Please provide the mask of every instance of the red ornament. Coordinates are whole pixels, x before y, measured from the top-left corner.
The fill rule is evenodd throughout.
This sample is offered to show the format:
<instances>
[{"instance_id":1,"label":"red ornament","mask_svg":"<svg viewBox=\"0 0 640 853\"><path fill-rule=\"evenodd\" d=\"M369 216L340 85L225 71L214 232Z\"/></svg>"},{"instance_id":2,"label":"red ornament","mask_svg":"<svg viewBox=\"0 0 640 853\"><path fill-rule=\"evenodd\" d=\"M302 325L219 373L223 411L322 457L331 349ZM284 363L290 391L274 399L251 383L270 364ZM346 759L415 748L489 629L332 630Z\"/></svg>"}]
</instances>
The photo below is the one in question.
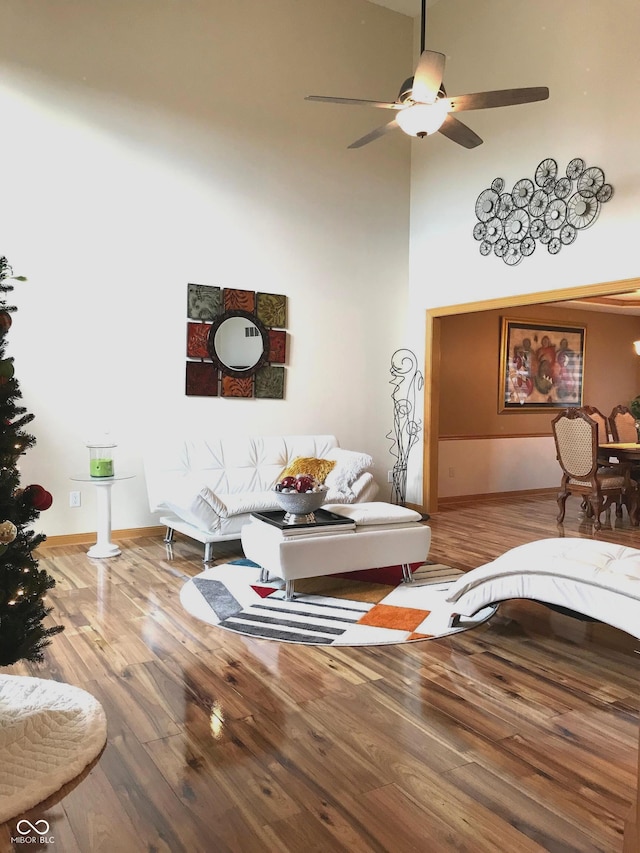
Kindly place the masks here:
<instances>
[{"instance_id":1,"label":"red ornament","mask_svg":"<svg viewBox=\"0 0 640 853\"><path fill-rule=\"evenodd\" d=\"M0 331L6 332L12 324L12 319L10 315L7 311L0 311Z\"/></svg>"},{"instance_id":2,"label":"red ornament","mask_svg":"<svg viewBox=\"0 0 640 853\"><path fill-rule=\"evenodd\" d=\"M36 484L27 486L24 490L24 496L31 504L33 508L41 512L46 510L52 505L53 499L51 494L40 485Z\"/></svg>"},{"instance_id":3,"label":"red ornament","mask_svg":"<svg viewBox=\"0 0 640 853\"><path fill-rule=\"evenodd\" d=\"M312 490L314 484L313 480L310 476L306 475L299 476L296 479L295 490L300 493L304 493Z\"/></svg>"}]
</instances>

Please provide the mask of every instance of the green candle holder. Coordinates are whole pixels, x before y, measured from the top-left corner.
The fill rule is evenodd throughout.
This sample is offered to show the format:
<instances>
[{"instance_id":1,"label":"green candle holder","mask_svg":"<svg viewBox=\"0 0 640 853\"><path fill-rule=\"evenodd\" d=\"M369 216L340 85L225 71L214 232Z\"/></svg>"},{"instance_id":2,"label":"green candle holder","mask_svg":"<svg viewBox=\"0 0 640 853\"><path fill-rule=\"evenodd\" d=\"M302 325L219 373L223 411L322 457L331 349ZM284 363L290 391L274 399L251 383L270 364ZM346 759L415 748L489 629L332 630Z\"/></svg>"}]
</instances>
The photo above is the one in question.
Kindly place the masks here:
<instances>
[{"instance_id":1,"label":"green candle holder","mask_svg":"<svg viewBox=\"0 0 640 853\"><path fill-rule=\"evenodd\" d=\"M112 477L114 474L113 449L116 444L87 444L90 451L90 476L103 478L106 477Z\"/></svg>"}]
</instances>

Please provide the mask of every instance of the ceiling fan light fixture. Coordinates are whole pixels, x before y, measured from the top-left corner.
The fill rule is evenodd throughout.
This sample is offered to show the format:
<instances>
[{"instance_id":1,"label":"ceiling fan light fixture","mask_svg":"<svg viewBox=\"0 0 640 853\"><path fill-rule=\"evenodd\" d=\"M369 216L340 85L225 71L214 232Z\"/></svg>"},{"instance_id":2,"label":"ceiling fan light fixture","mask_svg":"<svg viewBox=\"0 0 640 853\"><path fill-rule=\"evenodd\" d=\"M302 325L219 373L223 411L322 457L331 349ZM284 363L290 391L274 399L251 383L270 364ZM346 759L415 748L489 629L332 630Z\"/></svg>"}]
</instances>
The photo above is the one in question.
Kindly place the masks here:
<instances>
[{"instance_id":1,"label":"ceiling fan light fixture","mask_svg":"<svg viewBox=\"0 0 640 853\"><path fill-rule=\"evenodd\" d=\"M442 100L432 104L414 104L398 112L396 119L397 123L406 134L417 137L423 137L437 132L443 123L449 111L447 103Z\"/></svg>"}]
</instances>

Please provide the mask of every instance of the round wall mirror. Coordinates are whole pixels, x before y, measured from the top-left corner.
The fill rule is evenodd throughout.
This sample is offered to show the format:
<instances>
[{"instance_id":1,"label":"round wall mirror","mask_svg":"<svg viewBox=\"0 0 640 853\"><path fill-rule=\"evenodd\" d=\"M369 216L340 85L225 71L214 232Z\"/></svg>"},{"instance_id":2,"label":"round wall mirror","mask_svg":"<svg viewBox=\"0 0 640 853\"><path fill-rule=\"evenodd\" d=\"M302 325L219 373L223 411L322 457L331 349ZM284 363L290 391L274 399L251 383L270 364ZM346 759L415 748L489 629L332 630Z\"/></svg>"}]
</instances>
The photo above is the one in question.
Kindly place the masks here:
<instances>
[{"instance_id":1,"label":"round wall mirror","mask_svg":"<svg viewBox=\"0 0 640 853\"><path fill-rule=\"evenodd\" d=\"M208 338L208 348L211 358L223 373L237 377L245 377L252 376L258 368L266 363L269 349L269 339L267 330L254 314L240 310L230 310L221 315L211 327Z\"/></svg>"}]
</instances>

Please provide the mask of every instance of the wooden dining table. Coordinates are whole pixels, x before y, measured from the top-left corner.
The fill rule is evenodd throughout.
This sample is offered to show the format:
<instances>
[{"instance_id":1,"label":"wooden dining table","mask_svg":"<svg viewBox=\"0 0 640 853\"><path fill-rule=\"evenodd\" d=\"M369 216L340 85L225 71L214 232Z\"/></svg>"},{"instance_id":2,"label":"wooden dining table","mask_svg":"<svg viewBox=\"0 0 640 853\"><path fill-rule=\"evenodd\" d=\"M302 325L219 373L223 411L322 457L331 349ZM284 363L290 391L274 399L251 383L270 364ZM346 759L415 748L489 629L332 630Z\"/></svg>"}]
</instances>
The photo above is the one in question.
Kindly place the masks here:
<instances>
[{"instance_id":1,"label":"wooden dining table","mask_svg":"<svg viewBox=\"0 0 640 853\"><path fill-rule=\"evenodd\" d=\"M630 468L635 463L640 462L640 443L608 442L610 443L600 443L598 446L598 455L617 458L621 464L628 464Z\"/></svg>"},{"instance_id":2,"label":"wooden dining table","mask_svg":"<svg viewBox=\"0 0 640 853\"><path fill-rule=\"evenodd\" d=\"M599 443L599 449L612 456L616 456L620 459L626 459L630 461L634 461L640 460L640 443L609 442L609 443Z\"/></svg>"}]
</instances>

